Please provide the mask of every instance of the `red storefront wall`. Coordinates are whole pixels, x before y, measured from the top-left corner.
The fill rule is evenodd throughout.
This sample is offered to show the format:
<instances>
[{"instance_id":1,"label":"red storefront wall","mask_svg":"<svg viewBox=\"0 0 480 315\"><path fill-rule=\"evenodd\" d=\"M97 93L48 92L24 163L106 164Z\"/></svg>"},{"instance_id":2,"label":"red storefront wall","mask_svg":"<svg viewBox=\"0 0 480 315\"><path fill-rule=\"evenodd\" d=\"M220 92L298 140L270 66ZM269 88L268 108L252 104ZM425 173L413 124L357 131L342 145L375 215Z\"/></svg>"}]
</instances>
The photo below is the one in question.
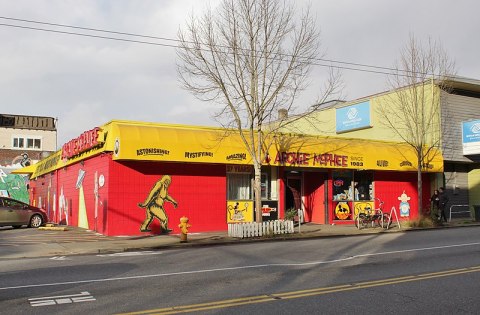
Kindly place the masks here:
<instances>
[{"instance_id":1,"label":"red storefront wall","mask_svg":"<svg viewBox=\"0 0 480 315\"><path fill-rule=\"evenodd\" d=\"M398 218L402 220L412 220L419 217L419 213L417 197L417 174L410 172L375 172L374 177L374 197L384 201L383 211L389 214L394 206ZM423 208L428 207L430 196L430 174L423 174L422 178ZM335 208L336 202L333 202L331 194L329 194L329 223L342 224L352 224L355 222L351 219L345 220L335 220ZM399 206L401 201L398 199L404 191L409 198L408 202L410 206L410 217L400 218ZM333 189L333 184L330 177L328 186L330 193ZM379 206L378 201L375 201L375 207Z\"/></svg>"},{"instance_id":2,"label":"red storefront wall","mask_svg":"<svg viewBox=\"0 0 480 315\"><path fill-rule=\"evenodd\" d=\"M80 221L86 219L89 225L84 227L109 236L160 234L159 220L155 217L150 226L151 232L141 232L140 228L146 217L146 210L137 205L143 203L157 181L165 175L171 176L171 184L167 192L178 204L177 209L168 200L164 205L165 211L169 219L169 228L174 230L170 233L179 233L178 225L180 217L185 216L189 218L191 226L189 232L198 232L226 230L226 169L224 165L193 164L150 162L112 162L110 154L103 154L63 168L31 181L32 202L50 210L49 221L78 227ZM98 186L98 195L95 194L95 175L104 177L104 184ZM81 173L84 173L81 185L77 182ZM63 206L61 200L65 200Z\"/></svg>"},{"instance_id":3,"label":"red storefront wall","mask_svg":"<svg viewBox=\"0 0 480 315\"><path fill-rule=\"evenodd\" d=\"M312 172L304 172L304 194L305 202L304 207L305 211L305 215L304 222L311 222L319 224L325 224L326 220L325 213L326 215L325 206L325 181L328 177L328 173Z\"/></svg>"},{"instance_id":4,"label":"red storefront wall","mask_svg":"<svg viewBox=\"0 0 480 315\"><path fill-rule=\"evenodd\" d=\"M173 204L167 201L163 205L169 220L169 229L173 229L172 233L179 233L179 219L183 216L188 217L191 225L189 232L219 231L227 229L226 216L226 170L225 165L193 164L152 162L112 162L110 174L110 181L108 207L108 220L107 225L108 235L131 235L160 234L160 223L155 217L150 226L151 232L141 232L140 228L146 216L146 210L137 205L144 202L157 181L161 180L164 175L171 176L171 183L168 189L168 195L179 204L175 209Z\"/></svg>"},{"instance_id":5,"label":"red storefront wall","mask_svg":"<svg viewBox=\"0 0 480 315\"><path fill-rule=\"evenodd\" d=\"M415 219L419 217L420 213L419 214L417 195L417 173L385 172L375 172L375 196L385 202L384 207L384 211L389 213L394 206L400 219L399 206L401 201L398 198L404 191L410 199L409 201L410 207L410 217L404 219ZM430 174L423 174L422 179L422 190L423 196L422 195L423 208L428 207L430 196Z\"/></svg>"},{"instance_id":6,"label":"red storefront wall","mask_svg":"<svg viewBox=\"0 0 480 315\"><path fill-rule=\"evenodd\" d=\"M50 222L65 224L72 226L78 226L80 215L87 220L89 229L98 231L99 233L106 234L105 224L106 212L104 206L105 202L108 198L108 172L111 161L110 155L100 155L52 172L44 175L30 182L32 203L37 204L41 203L41 207L47 210ZM95 210L95 173L97 173L97 178L101 175L105 177L105 182L104 186L98 188L99 195L97 212Z\"/></svg>"}]
</instances>

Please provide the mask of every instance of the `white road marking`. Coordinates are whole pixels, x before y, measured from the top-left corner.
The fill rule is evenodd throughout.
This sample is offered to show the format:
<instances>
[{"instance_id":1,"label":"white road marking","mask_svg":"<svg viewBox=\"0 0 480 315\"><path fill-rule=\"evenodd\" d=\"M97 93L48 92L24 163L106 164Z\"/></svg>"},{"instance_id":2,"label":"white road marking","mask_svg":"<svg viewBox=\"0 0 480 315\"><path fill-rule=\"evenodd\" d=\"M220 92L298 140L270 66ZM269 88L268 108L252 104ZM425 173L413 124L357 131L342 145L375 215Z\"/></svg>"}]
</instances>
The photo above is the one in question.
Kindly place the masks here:
<instances>
[{"instance_id":1,"label":"white road marking","mask_svg":"<svg viewBox=\"0 0 480 315\"><path fill-rule=\"evenodd\" d=\"M449 245L411 249L373 253L355 255L343 258L323 261L317 261L301 263L280 263L252 265L233 267L229 267L178 272L154 274L131 276L127 277L107 278L83 280L59 282L53 283L32 284L26 285L4 287L0 287L0 290L22 289L25 288L54 286L90 283L99 283L104 282L128 280L170 276L207 273L223 271L250 269L273 267L296 267L316 265L329 264L352 260L359 258L402 253L452 248L459 247L476 246L480 245L480 241L474 243L470 243Z\"/></svg>"},{"instance_id":2,"label":"white road marking","mask_svg":"<svg viewBox=\"0 0 480 315\"><path fill-rule=\"evenodd\" d=\"M70 260L72 259L65 257L67 256L56 256L49 258L52 260Z\"/></svg>"},{"instance_id":3,"label":"white road marking","mask_svg":"<svg viewBox=\"0 0 480 315\"><path fill-rule=\"evenodd\" d=\"M76 303L82 302L93 301L97 300L88 292L84 291L79 294L59 296L32 298L28 299L32 307L43 306L56 305Z\"/></svg>"},{"instance_id":4,"label":"white road marking","mask_svg":"<svg viewBox=\"0 0 480 315\"><path fill-rule=\"evenodd\" d=\"M161 254L164 252L146 251L141 251L137 252L122 252L110 254L100 254L95 256L102 257L124 257L133 256L152 255L156 255Z\"/></svg>"}]
</instances>

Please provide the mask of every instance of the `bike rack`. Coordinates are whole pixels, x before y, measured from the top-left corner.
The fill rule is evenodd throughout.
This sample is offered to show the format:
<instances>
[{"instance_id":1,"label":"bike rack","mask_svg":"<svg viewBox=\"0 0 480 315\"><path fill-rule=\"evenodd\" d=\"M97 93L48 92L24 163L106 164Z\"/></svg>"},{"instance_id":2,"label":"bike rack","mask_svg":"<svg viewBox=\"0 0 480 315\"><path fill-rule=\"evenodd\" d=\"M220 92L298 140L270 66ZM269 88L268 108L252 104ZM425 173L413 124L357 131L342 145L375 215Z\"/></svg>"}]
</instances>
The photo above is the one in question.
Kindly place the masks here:
<instances>
[{"instance_id":1,"label":"bike rack","mask_svg":"<svg viewBox=\"0 0 480 315\"><path fill-rule=\"evenodd\" d=\"M450 222L451 221L452 213L456 213L454 214L461 213L469 213L470 215L470 217L473 221L472 212L470 209L471 205L451 205L449 209L449 218L448 222ZM453 208L456 207L465 207L469 210L459 211L452 211L452 207Z\"/></svg>"}]
</instances>

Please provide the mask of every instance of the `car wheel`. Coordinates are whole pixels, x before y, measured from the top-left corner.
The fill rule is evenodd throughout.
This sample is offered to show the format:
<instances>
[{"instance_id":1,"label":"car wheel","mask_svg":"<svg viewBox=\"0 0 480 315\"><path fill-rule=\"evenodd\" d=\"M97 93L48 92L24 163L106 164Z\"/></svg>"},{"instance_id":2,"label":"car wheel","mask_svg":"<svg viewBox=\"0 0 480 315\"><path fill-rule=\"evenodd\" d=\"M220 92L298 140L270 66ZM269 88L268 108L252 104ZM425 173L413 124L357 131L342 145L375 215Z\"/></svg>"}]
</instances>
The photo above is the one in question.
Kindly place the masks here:
<instances>
[{"instance_id":1,"label":"car wheel","mask_svg":"<svg viewBox=\"0 0 480 315\"><path fill-rule=\"evenodd\" d=\"M37 228L41 226L43 223L43 219L40 215L36 214L32 216L30 220L29 227Z\"/></svg>"},{"instance_id":2,"label":"car wheel","mask_svg":"<svg viewBox=\"0 0 480 315\"><path fill-rule=\"evenodd\" d=\"M21 225L14 225L13 228L16 229L21 228Z\"/></svg>"}]
</instances>

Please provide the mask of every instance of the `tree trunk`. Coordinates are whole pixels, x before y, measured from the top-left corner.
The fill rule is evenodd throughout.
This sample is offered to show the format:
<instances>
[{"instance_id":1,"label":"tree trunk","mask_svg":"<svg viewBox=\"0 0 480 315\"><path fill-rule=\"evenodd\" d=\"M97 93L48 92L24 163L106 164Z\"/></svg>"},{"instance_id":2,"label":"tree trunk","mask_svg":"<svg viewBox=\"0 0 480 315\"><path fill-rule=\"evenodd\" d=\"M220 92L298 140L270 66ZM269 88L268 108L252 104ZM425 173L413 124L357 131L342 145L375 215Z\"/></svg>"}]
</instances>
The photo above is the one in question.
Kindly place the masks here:
<instances>
[{"instance_id":1,"label":"tree trunk","mask_svg":"<svg viewBox=\"0 0 480 315\"><path fill-rule=\"evenodd\" d=\"M261 223L263 218L262 219L261 204L261 164L257 163L255 163L254 168L254 206L256 215L255 216L255 221Z\"/></svg>"},{"instance_id":2,"label":"tree trunk","mask_svg":"<svg viewBox=\"0 0 480 315\"><path fill-rule=\"evenodd\" d=\"M423 216L423 200L422 181L422 163L421 154L419 154L417 172L417 201L419 214Z\"/></svg>"}]
</instances>

